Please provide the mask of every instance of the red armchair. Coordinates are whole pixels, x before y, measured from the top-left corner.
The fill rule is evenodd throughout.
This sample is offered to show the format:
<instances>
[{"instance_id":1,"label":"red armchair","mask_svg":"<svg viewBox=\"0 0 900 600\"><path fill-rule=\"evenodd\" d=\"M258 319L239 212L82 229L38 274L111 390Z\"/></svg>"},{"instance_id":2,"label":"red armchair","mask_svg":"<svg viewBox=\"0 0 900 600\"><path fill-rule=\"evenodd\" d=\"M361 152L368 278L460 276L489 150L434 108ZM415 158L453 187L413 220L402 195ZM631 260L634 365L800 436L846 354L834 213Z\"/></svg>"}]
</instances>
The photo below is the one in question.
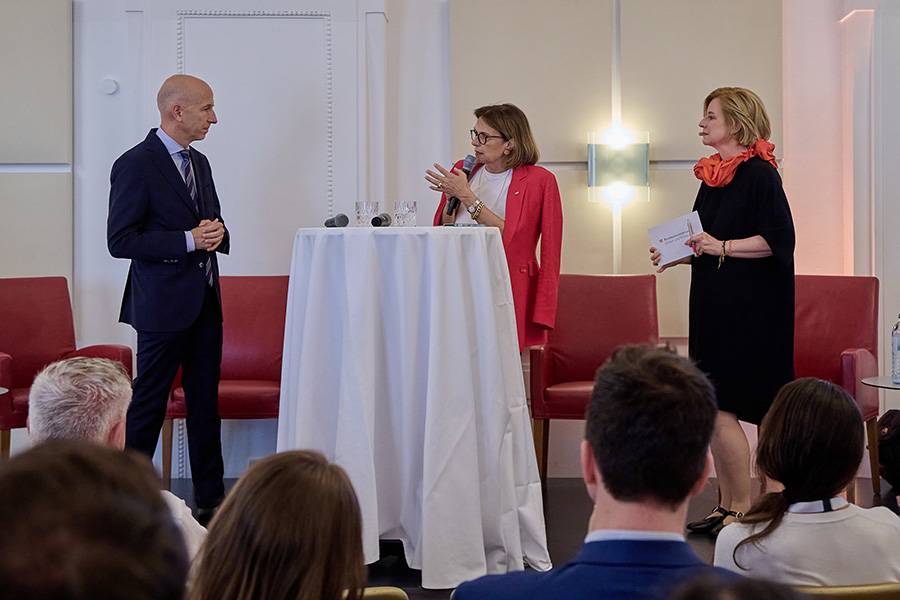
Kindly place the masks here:
<instances>
[{"instance_id":1,"label":"red armchair","mask_svg":"<svg viewBox=\"0 0 900 600\"><path fill-rule=\"evenodd\" d=\"M863 378L878 375L878 297L879 283L876 277L795 275L795 318L794 361L796 377L817 377L842 386L855 400L862 414L866 429L874 494L881 494L878 464L877 425L879 406L877 389L861 384Z\"/></svg>"},{"instance_id":2,"label":"red armchair","mask_svg":"<svg viewBox=\"0 0 900 600\"><path fill-rule=\"evenodd\" d=\"M288 276L224 276L220 278L223 314L223 352L219 390L219 414L222 419L262 419L277 418L279 413L281 369L288 288ZM187 418L184 391L177 379L170 396L162 432L162 460L164 485L169 488L171 484L171 476L173 419Z\"/></svg>"},{"instance_id":3,"label":"red armchair","mask_svg":"<svg viewBox=\"0 0 900 600\"><path fill-rule=\"evenodd\" d=\"M0 278L0 386L11 391L0 396L0 458L8 458L10 447L10 433L12 429L25 427L28 413L28 398L31 384L35 376L44 366L62 359L78 356L107 358L121 362L131 376L132 370L132 349L122 345L95 345L76 350L73 316L67 282L64 277L38 277L34 278Z\"/></svg>"},{"instance_id":4,"label":"red armchair","mask_svg":"<svg viewBox=\"0 0 900 600\"><path fill-rule=\"evenodd\" d=\"M560 276L556 323L545 345L532 347L530 352L531 384L531 403L535 446L541 479L546 479L550 419L584 419L586 408L591 396L595 374L616 347L626 344L657 344L659 337L655 275L578 275L564 274Z\"/></svg>"}]
</instances>

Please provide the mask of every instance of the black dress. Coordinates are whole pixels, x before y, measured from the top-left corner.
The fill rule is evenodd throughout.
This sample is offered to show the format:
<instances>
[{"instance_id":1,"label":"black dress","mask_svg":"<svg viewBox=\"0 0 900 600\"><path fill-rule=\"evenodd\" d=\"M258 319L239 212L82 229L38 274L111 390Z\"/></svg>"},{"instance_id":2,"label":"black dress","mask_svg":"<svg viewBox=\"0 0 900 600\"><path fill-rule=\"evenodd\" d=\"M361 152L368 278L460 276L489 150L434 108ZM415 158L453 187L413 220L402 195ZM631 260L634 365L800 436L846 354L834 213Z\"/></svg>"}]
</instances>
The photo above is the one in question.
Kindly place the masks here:
<instances>
[{"instance_id":1,"label":"black dress","mask_svg":"<svg viewBox=\"0 0 900 600\"><path fill-rule=\"evenodd\" d=\"M795 239L792 217L779 174L773 166L759 157L753 157L737 167L733 180L727 186L716 188L702 183L694 205L704 230L719 240L743 239L761 234L774 254L764 258L744 258L726 257L719 269L719 257L706 254L693 258L689 314L689 352L700 368L707 373L715 387L720 410L735 414L740 420L759 424L781 386L793 379L794 291L794 270L793 255Z\"/></svg>"}]
</instances>

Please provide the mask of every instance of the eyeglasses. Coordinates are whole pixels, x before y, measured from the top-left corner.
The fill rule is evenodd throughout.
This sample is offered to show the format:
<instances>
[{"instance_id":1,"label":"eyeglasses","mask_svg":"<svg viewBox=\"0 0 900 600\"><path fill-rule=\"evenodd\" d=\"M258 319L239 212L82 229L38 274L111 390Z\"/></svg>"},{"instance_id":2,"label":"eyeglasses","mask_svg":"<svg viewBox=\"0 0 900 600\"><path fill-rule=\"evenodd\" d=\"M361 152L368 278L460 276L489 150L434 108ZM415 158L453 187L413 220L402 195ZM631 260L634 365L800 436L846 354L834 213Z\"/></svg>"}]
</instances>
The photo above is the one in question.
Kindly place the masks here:
<instances>
[{"instance_id":1,"label":"eyeglasses","mask_svg":"<svg viewBox=\"0 0 900 600\"><path fill-rule=\"evenodd\" d=\"M505 136L499 135L489 135L483 132L478 132L473 129L470 132L472 141L478 140L479 144L482 145L486 144L490 138L497 138L506 139Z\"/></svg>"}]
</instances>

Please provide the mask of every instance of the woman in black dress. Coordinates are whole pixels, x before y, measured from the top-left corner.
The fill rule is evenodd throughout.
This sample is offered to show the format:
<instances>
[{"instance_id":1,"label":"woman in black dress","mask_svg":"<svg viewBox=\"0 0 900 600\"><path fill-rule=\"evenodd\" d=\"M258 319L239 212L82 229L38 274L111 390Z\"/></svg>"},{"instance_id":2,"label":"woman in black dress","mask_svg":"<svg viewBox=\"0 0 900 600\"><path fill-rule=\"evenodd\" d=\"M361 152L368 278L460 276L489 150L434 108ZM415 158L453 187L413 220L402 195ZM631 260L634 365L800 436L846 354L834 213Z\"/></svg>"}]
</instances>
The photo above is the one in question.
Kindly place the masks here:
<instances>
[{"instance_id":1,"label":"woman in black dress","mask_svg":"<svg viewBox=\"0 0 900 600\"><path fill-rule=\"evenodd\" d=\"M780 387L793 379L794 275L793 253L795 239L791 213L772 152L775 146L767 141L771 130L765 109L757 94L742 88L717 88L705 100L699 135L705 145L713 147L718 153L700 160L693 170L702 183L695 202L704 231L688 240L695 255L673 264L691 263L692 273L689 308L689 354L710 377L716 389L719 411L711 447L717 475L720 501L709 517L688 525L689 530L714 534L750 508L750 449L739 420L759 425ZM652 263L659 267L660 253L650 248ZM669 265L660 266L658 272L664 271Z\"/></svg>"}]
</instances>

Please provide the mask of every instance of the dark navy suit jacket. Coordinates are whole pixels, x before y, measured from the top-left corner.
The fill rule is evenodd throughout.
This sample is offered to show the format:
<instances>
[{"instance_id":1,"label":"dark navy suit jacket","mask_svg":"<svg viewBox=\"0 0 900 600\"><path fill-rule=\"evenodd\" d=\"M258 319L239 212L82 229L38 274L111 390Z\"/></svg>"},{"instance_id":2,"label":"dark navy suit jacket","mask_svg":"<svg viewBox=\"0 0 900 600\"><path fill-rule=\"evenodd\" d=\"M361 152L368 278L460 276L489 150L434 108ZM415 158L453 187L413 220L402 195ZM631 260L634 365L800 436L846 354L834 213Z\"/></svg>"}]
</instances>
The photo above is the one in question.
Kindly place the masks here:
<instances>
[{"instance_id":1,"label":"dark navy suit jacket","mask_svg":"<svg viewBox=\"0 0 900 600\"><path fill-rule=\"evenodd\" d=\"M460 585L454 593L454 600L485 599L557 599L562 600L593 599L616 600L653 599L664 600L683 581L697 575L714 572L729 580L740 577L736 574L707 564L697 557L686 542L614 540L585 543L572 561L562 566L543 573L521 571L500 575L489 575Z\"/></svg>"},{"instance_id":2,"label":"dark navy suit jacket","mask_svg":"<svg viewBox=\"0 0 900 600\"><path fill-rule=\"evenodd\" d=\"M203 154L191 148L192 163L198 194L199 212L195 207L182 177L165 146L152 128L145 140L122 155L113 165L107 229L108 247L112 257L131 259L119 321L131 324L137 331L158 332L183 330L191 325L200 313L206 286L205 262L211 259L217 295L219 291L216 253L201 250L188 253L186 249L185 232L197 226L202 219L223 219L208 160ZM216 251L227 254L229 250L229 235L226 228L224 239Z\"/></svg>"}]
</instances>

